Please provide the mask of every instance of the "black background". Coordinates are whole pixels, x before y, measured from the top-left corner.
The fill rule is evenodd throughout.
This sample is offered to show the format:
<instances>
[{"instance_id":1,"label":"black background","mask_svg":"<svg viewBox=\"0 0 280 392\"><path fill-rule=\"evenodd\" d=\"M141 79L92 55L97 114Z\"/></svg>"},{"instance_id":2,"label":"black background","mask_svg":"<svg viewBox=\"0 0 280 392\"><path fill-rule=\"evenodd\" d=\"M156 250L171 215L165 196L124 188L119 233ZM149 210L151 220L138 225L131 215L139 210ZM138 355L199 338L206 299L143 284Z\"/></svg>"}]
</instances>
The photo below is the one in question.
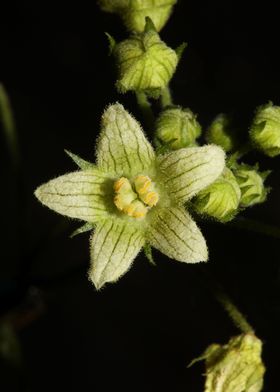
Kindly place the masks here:
<instances>
[{"instance_id":1,"label":"black background","mask_svg":"<svg viewBox=\"0 0 280 392\"><path fill-rule=\"evenodd\" d=\"M22 157L20 187L16 189L4 138L1 134L1 248L1 314L5 317L12 315L22 349L22 364L18 369L1 362L0 390L6 391L86 391L105 390L154 391L161 390L198 392L203 390L203 363L187 370L186 365L212 342L224 343L238 332L198 276L199 267L177 263L154 251L157 267L151 266L141 254L136 260L132 269L117 283L97 292L87 279L89 261L88 234L70 240L69 235L78 225L44 209L34 198L33 191L41 183L75 168L63 151L64 147L89 160L94 160L95 139L98 134L100 116L107 104L120 100L140 121L141 116L132 95L119 96L114 89L113 59L109 57L104 31L108 31L118 40L125 38L126 33L117 17L101 13L95 5L79 3L67 6L29 0L1 12L0 39L0 78L9 93L16 119ZM188 2L181 1L175 8L174 15L162 32L162 37L172 48L187 40L188 47L172 82L175 101L199 114L198 119L205 128L219 112L231 112L246 132L256 106L271 100L280 106L280 76L278 15L272 2L249 7L249 3L232 1ZM204 222L201 226L209 245L210 257L207 269L218 278L254 326L257 334L264 342L264 360L267 367L264 391L279 391L279 278L279 240L222 225ZM245 211L246 216L279 226L280 169L279 158L269 159L259 155L250 155L248 162L259 160L262 169L275 168L268 182L273 188L266 204Z\"/></svg>"}]
</instances>

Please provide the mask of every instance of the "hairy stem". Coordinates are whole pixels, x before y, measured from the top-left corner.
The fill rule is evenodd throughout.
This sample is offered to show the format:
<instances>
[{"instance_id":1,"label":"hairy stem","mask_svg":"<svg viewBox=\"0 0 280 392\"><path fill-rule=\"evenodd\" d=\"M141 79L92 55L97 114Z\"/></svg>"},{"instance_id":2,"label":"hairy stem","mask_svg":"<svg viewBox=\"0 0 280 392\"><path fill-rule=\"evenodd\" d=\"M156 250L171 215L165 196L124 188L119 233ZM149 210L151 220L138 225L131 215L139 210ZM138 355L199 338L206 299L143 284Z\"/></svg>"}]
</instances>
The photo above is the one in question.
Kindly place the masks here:
<instances>
[{"instance_id":1,"label":"hairy stem","mask_svg":"<svg viewBox=\"0 0 280 392\"><path fill-rule=\"evenodd\" d=\"M222 306L229 317L233 322L236 327L244 333L254 333L252 326L248 322L245 317L225 292L224 288L220 284L207 268L207 266L198 266L200 273L200 278L203 279L203 282L208 288L217 300Z\"/></svg>"},{"instance_id":2,"label":"hairy stem","mask_svg":"<svg viewBox=\"0 0 280 392\"><path fill-rule=\"evenodd\" d=\"M220 291L216 291L215 296L218 301L222 306L228 315L236 326L238 328L243 332L246 333L254 333L254 331L252 327L248 322L245 317L233 303L231 300L224 292Z\"/></svg>"},{"instance_id":3,"label":"hairy stem","mask_svg":"<svg viewBox=\"0 0 280 392\"><path fill-rule=\"evenodd\" d=\"M169 87L170 86L166 86L163 90L162 88L161 97L161 105L163 109L167 107L167 106L171 106L173 104L171 91Z\"/></svg>"},{"instance_id":4,"label":"hairy stem","mask_svg":"<svg viewBox=\"0 0 280 392\"><path fill-rule=\"evenodd\" d=\"M136 96L138 105L142 112L144 119L149 131L153 131L154 125L155 120L151 105L145 93L141 91L137 91L139 92L136 92Z\"/></svg>"}]
</instances>

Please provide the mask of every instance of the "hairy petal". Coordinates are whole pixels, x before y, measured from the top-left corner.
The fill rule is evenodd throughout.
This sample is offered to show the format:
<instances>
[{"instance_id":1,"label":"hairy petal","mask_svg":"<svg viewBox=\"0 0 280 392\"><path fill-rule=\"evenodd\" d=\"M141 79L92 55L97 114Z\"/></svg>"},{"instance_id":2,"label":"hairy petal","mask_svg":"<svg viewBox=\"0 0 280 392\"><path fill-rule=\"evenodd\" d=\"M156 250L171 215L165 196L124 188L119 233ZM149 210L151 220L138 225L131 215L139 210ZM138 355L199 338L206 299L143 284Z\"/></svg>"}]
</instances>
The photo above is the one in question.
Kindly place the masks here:
<instances>
[{"instance_id":1,"label":"hairy petal","mask_svg":"<svg viewBox=\"0 0 280 392\"><path fill-rule=\"evenodd\" d=\"M101 288L106 282L113 282L119 279L130 267L134 259L144 244L144 237L142 232L136 227L129 222L125 222L120 220L106 220L97 224L96 229L91 240L91 257L92 265L89 273L89 277L97 289Z\"/></svg>"},{"instance_id":2,"label":"hairy petal","mask_svg":"<svg viewBox=\"0 0 280 392\"><path fill-rule=\"evenodd\" d=\"M90 222L95 222L107 216L108 214L106 210L106 176L98 170L91 169L93 170L74 172L61 176L42 185L34 193L41 203L53 210L63 215L79 219Z\"/></svg>"},{"instance_id":3,"label":"hairy petal","mask_svg":"<svg viewBox=\"0 0 280 392\"><path fill-rule=\"evenodd\" d=\"M225 153L220 147L213 145L207 145L209 146L187 148L183 148L159 157L159 169L161 173L163 182L167 188L171 197L175 199L178 203L183 203L190 199L200 191L216 180L221 174L225 165Z\"/></svg>"},{"instance_id":4,"label":"hairy petal","mask_svg":"<svg viewBox=\"0 0 280 392\"><path fill-rule=\"evenodd\" d=\"M125 110L123 106L117 103L109 107L104 113L102 119L102 129L97 149L97 158L98 166L104 170L122 176L128 176L135 175L150 167L153 163L155 158L155 154L151 144L147 141L139 123Z\"/></svg>"},{"instance_id":5,"label":"hairy petal","mask_svg":"<svg viewBox=\"0 0 280 392\"><path fill-rule=\"evenodd\" d=\"M172 207L170 208L162 208L158 209L152 224L147 235L148 240L152 246L156 248L169 257L178 261L189 263L193 263L207 261L208 257L207 245L201 232L189 214L185 211L183 207Z\"/></svg>"}]
</instances>

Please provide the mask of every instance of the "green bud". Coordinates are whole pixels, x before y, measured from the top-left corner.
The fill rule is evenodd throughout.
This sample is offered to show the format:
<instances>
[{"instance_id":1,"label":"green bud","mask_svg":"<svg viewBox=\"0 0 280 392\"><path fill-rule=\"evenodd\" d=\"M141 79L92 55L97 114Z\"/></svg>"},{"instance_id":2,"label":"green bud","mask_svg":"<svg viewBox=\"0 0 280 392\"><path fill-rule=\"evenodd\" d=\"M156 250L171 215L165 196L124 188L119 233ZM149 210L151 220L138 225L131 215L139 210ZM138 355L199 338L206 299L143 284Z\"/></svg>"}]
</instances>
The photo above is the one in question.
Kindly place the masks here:
<instances>
[{"instance_id":1,"label":"green bud","mask_svg":"<svg viewBox=\"0 0 280 392\"><path fill-rule=\"evenodd\" d=\"M116 58L119 74L116 84L117 89L122 93L129 91L144 91L152 95L159 94L162 88L166 87L174 73L178 63L178 57L175 51L167 46L160 38L158 34L153 27L151 20L147 19L146 28L145 32L139 34L133 35L128 39L123 41L116 45L113 51Z\"/></svg>"},{"instance_id":2,"label":"green bud","mask_svg":"<svg viewBox=\"0 0 280 392\"><path fill-rule=\"evenodd\" d=\"M163 111L158 118L156 124L156 137L160 145L168 145L169 149L174 150L182 148L196 145L196 138L200 136L201 132L201 128L200 124L196 121L196 115L194 115L190 109L170 108Z\"/></svg>"},{"instance_id":3,"label":"green bud","mask_svg":"<svg viewBox=\"0 0 280 392\"><path fill-rule=\"evenodd\" d=\"M213 183L198 194L193 201L193 205L196 211L200 214L206 215L213 218L217 219L218 221L225 222L230 221L234 217L237 212L241 196L241 192L239 186L235 177L231 170L225 167L223 174Z\"/></svg>"},{"instance_id":4,"label":"green bud","mask_svg":"<svg viewBox=\"0 0 280 392\"><path fill-rule=\"evenodd\" d=\"M237 167L234 171L235 175L241 191L241 196L240 205L243 207L248 207L265 201L268 193L269 189L264 186L264 181L270 172L266 172L262 173L258 172L255 168L248 165L242 164Z\"/></svg>"},{"instance_id":5,"label":"green bud","mask_svg":"<svg viewBox=\"0 0 280 392\"><path fill-rule=\"evenodd\" d=\"M163 28L170 16L174 6L178 0L132 0L134 1L126 0L100 0L99 3L102 10L107 12L116 13L122 18L125 25L129 31L139 32L143 32L145 27L145 18L148 17L152 19L154 24L157 31L159 31Z\"/></svg>"},{"instance_id":6,"label":"green bud","mask_svg":"<svg viewBox=\"0 0 280 392\"><path fill-rule=\"evenodd\" d=\"M219 114L213 121L209 127L206 134L206 139L208 143L216 144L220 146L227 152L231 151L236 148L237 144L236 135L232 126L230 118L225 114Z\"/></svg>"},{"instance_id":7,"label":"green bud","mask_svg":"<svg viewBox=\"0 0 280 392\"><path fill-rule=\"evenodd\" d=\"M250 136L253 143L257 148L261 150L267 155L271 157L274 157L280 154L280 106L274 106L271 102L266 105L260 106L257 110L250 129Z\"/></svg>"},{"instance_id":8,"label":"green bud","mask_svg":"<svg viewBox=\"0 0 280 392\"><path fill-rule=\"evenodd\" d=\"M229 343L225 345L214 344L210 345L201 357L194 361L205 359L206 365L206 373L205 392L261 392L263 385L263 378L265 371L265 367L261 360L262 342L255 335L248 333L230 339Z\"/></svg>"}]
</instances>

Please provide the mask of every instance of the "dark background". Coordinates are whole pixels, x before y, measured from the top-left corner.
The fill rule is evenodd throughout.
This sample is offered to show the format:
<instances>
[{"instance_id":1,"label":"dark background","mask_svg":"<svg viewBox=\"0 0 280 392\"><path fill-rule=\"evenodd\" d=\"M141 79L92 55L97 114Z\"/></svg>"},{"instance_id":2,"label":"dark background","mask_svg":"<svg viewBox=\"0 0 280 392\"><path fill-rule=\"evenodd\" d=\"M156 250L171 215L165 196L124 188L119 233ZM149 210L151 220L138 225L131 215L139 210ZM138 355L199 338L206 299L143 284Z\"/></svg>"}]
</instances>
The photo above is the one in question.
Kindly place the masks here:
<instances>
[{"instance_id":1,"label":"dark background","mask_svg":"<svg viewBox=\"0 0 280 392\"><path fill-rule=\"evenodd\" d=\"M89 391L101 390L158 391L162 390L199 392L203 390L203 363L187 370L186 365L212 342L224 343L238 332L199 277L199 266L180 264L154 251L157 267L151 266L141 254L136 260L132 269L117 283L97 292L87 279L89 260L88 233L71 240L69 236L77 224L48 211L35 200L33 192L37 186L53 177L75 169L62 150L66 148L89 160L94 160L95 138L99 131L99 118L106 105L119 100L140 120L143 120L132 95L118 96L114 88L113 60L109 57L104 31L108 31L119 41L127 36L118 18L81 3L66 6L29 0L1 12L0 37L0 78L9 94L15 115L21 151L21 183L17 187L2 133L1 137L1 242L0 287L2 320L8 320L16 332L10 362L0 359L0 391ZM244 1L213 1L208 4L195 1L181 1L175 8L174 14L161 35L172 48L186 40L189 45L172 82L175 101L199 114L198 119L205 128L219 112L231 112L246 132L255 107L270 100L280 106L280 76L278 15L272 2L246 9ZM202 228L210 248L210 260L206 268L217 277L254 326L257 334L264 342L264 358L267 368L264 391L279 391L279 314L280 310L279 287L279 240L222 225L203 223ZM246 216L279 226L280 169L279 158L269 159L259 155L250 155L248 162L259 160L262 169L275 168L268 182L273 188L266 204L245 211Z\"/></svg>"}]
</instances>

